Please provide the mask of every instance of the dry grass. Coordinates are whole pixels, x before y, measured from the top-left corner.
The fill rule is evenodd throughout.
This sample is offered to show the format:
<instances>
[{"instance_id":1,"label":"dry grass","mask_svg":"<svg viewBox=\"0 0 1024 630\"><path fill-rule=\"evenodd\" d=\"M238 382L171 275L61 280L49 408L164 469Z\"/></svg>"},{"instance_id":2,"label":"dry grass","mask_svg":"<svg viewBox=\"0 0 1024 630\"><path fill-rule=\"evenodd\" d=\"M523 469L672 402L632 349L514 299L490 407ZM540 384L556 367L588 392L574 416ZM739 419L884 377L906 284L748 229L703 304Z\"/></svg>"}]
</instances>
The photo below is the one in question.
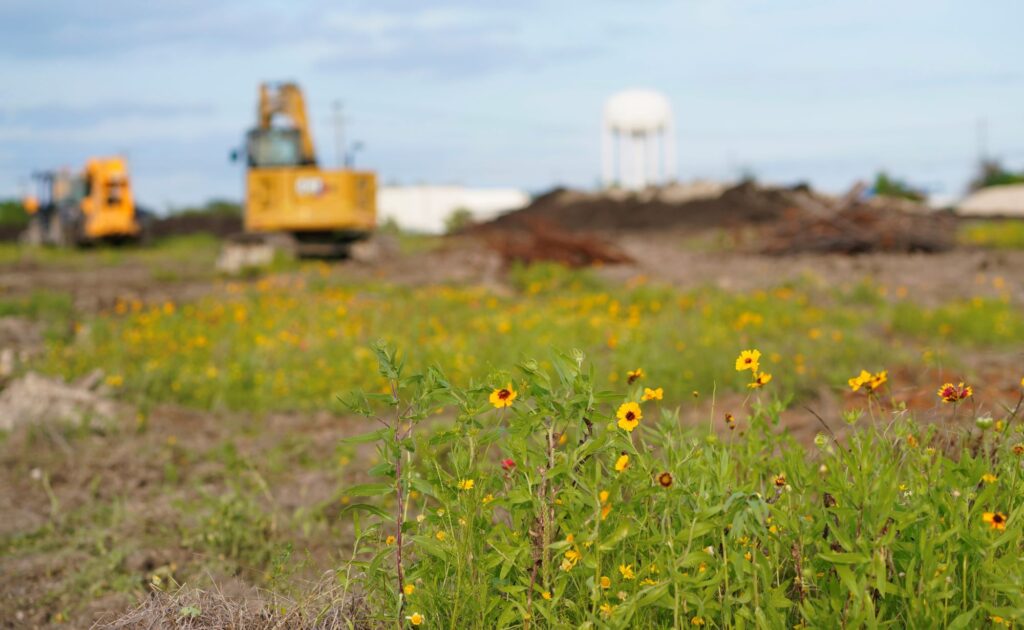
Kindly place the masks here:
<instances>
[{"instance_id":1,"label":"dry grass","mask_svg":"<svg viewBox=\"0 0 1024 630\"><path fill-rule=\"evenodd\" d=\"M329 575L300 601L270 593L261 592L248 596L235 596L227 594L219 589L205 590L187 586L165 591L156 589L137 607L112 619L102 619L92 627L98 630L140 629L222 630L227 629L268 630L314 629L319 630L351 630L376 628L380 625L371 619L369 611L362 600L332 583Z\"/></svg>"}]
</instances>

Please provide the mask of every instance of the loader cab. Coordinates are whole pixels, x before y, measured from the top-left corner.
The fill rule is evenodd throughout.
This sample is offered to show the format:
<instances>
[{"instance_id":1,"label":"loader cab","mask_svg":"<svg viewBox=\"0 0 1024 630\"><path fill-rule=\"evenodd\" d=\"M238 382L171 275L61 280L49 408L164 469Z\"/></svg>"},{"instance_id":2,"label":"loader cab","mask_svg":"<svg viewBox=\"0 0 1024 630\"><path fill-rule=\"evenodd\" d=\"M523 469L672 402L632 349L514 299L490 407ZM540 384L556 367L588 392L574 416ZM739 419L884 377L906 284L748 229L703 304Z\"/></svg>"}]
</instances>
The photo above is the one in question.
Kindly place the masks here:
<instances>
[{"instance_id":1,"label":"loader cab","mask_svg":"<svg viewBox=\"0 0 1024 630\"><path fill-rule=\"evenodd\" d=\"M272 128L268 129L253 129L247 135L246 149L249 168L268 168L283 167L316 166L315 160L304 160L302 156L301 141L301 134L298 129L290 128Z\"/></svg>"}]
</instances>

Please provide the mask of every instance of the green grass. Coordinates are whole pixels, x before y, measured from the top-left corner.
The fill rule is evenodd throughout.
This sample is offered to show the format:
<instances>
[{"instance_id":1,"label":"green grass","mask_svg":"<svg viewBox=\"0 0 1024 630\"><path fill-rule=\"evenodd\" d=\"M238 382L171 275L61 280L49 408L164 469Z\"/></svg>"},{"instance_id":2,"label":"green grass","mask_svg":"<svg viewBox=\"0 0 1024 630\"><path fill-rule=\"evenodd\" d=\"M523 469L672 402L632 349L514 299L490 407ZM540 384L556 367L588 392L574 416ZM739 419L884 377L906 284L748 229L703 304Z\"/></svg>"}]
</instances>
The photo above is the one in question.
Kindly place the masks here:
<instances>
[{"instance_id":1,"label":"green grass","mask_svg":"<svg viewBox=\"0 0 1024 630\"><path fill-rule=\"evenodd\" d=\"M44 334L55 343L61 343L70 337L72 324L75 316L74 306L71 298L68 294L41 289L33 291L27 295L15 297L6 297L0 296L0 317L16 317L26 319L42 325Z\"/></svg>"},{"instance_id":2,"label":"green grass","mask_svg":"<svg viewBox=\"0 0 1024 630\"><path fill-rule=\"evenodd\" d=\"M30 247L14 243L0 243L0 265L13 265L17 264L84 269L132 264L142 264L147 266L188 265L208 265L212 273L213 264L220 246L218 239L206 233L165 238L158 240L150 246L143 247L129 244L116 246L102 244L90 247L78 248Z\"/></svg>"},{"instance_id":3,"label":"green grass","mask_svg":"<svg viewBox=\"0 0 1024 630\"><path fill-rule=\"evenodd\" d=\"M964 244L999 249L1011 249L1015 250L1024 249L1024 220L1014 219L1008 220L972 221L961 226L957 239Z\"/></svg>"},{"instance_id":4,"label":"green grass","mask_svg":"<svg viewBox=\"0 0 1024 630\"><path fill-rule=\"evenodd\" d=\"M687 399L692 392L745 391L745 381L722 373L738 348L757 344L765 354L763 364L782 391L802 397L824 383L840 388L863 368L873 371L914 365L923 349L945 340L957 347L1020 346L1024 337L1024 315L1007 303L982 299L927 309L906 301L885 302L875 286L863 283L834 289L797 285L746 293L729 293L709 288L681 292L665 287L642 284L626 288L610 286L589 275L539 267L512 273L519 295L501 296L480 288L345 283L313 266L300 273L269 277L251 285L234 284L193 304L122 305L118 314L96 317L75 340L53 343L37 367L73 379L100 367L122 385L125 396L148 403L166 401L204 408L264 410L331 408L337 392L348 385L377 390L385 385L375 372L367 344L380 336L409 349L410 361L435 365L466 381L497 365L507 365L554 347L580 347L613 381L629 370L643 366L675 402Z\"/></svg>"}]
</instances>

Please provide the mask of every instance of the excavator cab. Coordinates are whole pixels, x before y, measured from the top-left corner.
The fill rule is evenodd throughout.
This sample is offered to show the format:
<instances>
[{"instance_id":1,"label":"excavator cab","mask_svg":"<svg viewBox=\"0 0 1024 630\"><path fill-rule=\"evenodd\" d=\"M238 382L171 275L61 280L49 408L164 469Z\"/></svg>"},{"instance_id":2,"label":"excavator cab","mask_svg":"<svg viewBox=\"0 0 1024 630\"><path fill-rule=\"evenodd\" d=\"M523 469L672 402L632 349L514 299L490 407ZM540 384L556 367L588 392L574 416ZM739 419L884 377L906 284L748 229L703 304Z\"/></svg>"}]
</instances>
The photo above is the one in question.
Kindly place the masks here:
<instances>
[{"instance_id":1,"label":"excavator cab","mask_svg":"<svg viewBox=\"0 0 1024 630\"><path fill-rule=\"evenodd\" d=\"M247 136L247 148L248 164L250 168L293 167L310 164L303 159L301 148L301 133L298 129L286 128L272 128L270 129L252 129Z\"/></svg>"}]
</instances>

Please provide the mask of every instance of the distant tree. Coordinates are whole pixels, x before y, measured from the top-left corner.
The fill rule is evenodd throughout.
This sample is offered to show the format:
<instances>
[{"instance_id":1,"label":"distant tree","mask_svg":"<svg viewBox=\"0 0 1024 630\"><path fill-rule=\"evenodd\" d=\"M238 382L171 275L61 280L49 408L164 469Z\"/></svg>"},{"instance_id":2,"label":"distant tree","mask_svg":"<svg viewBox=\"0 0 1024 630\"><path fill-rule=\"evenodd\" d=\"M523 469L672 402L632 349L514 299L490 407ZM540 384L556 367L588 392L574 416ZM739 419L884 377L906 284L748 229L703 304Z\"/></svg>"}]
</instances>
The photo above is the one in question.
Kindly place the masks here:
<instances>
[{"instance_id":1,"label":"distant tree","mask_svg":"<svg viewBox=\"0 0 1024 630\"><path fill-rule=\"evenodd\" d=\"M22 204L21 201L12 199L0 200L0 226L7 226L22 227L28 224L29 217Z\"/></svg>"},{"instance_id":2,"label":"distant tree","mask_svg":"<svg viewBox=\"0 0 1024 630\"><path fill-rule=\"evenodd\" d=\"M448 234L454 234L468 227L474 223L473 217L471 211L463 206L454 210L445 220L445 232Z\"/></svg>"},{"instance_id":3,"label":"distant tree","mask_svg":"<svg viewBox=\"0 0 1024 630\"><path fill-rule=\"evenodd\" d=\"M880 171L876 176L872 189L873 193L878 196L906 199L919 202L925 200L925 193L922 191L913 187L905 181L893 177L884 171Z\"/></svg>"},{"instance_id":4,"label":"distant tree","mask_svg":"<svg viewBox=\"0 0 1024 630\"><path fill-rule=\"evenodd\" d=\"M234 201L219 199L213 199L200 206L189 206L182 208L172 209L169 214L173 215L194 216L217 216L242 217L242 208L240 204Z\"/></svg>"},{"instance_id":5,"label":"distant tree","mask_svg":"<svg viewBox=\"0 0 1024 630\"><path fill-rule=\"evenodd\" d=\"M969 185L972 191L987 187L1005 185L1024 183L1024 172L1013 172L1006 169L1003 166L998 160L983 160L979 165L978 173Z\"/></svg>"}]
</instances>

